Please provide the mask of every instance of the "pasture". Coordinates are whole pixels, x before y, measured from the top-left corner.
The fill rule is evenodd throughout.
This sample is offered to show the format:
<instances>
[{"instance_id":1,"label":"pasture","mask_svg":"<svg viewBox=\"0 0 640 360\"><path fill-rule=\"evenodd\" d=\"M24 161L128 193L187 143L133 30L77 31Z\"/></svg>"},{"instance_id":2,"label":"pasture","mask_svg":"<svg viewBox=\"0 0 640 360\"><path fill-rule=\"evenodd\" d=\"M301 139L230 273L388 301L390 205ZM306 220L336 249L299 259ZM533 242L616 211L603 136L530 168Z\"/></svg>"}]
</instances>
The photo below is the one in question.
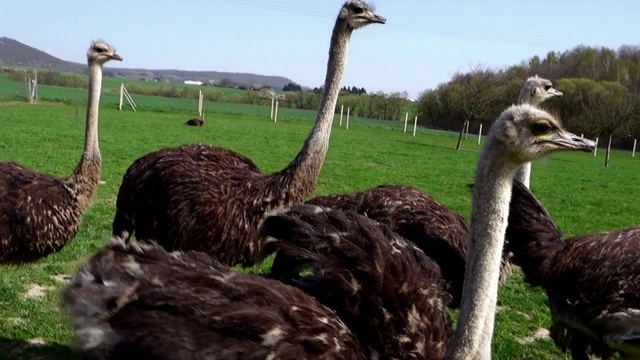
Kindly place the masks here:
<instances>
[{"instance_id":1,"label":"pasture","mask_svg":"<svg viewBox=\"0 0 640 360\"><path fill-rule=\"evenodd\" d=\"M67 275L71 274L109 238L117 193L124 172L137 157L163 147L189 143L203 143L230 148L250 158L265 172L276 171L286 166L299 150L310 129L315 112L281 108L278 123L269 121L269 107L206 102L207 122L204 127L187 127L182 124L195 115L196 101L135 96L140 111L117 110L117 83L110 82L104 92L100 116L100 145L103 157L102 184L75 240L61 251L33 264L17 267L0 267L0 358L21 359L78 359L68 346L73 336L58 309L58 295ZM336 116L331 141L331 147L320 177L317 194L353 191L385 184L407 184L421 189L468 219L470 211L471 192L466 185L473 182L476 163L480 148L471 137L457 153L454 149L458 135L420 129L416 137L402 133L402 124L352 118L349 130L338 126ZM640 181L640 158L631 158L630 152L613 151L611 168L603 167L604 153L601 148L597 157L583 153L561 153L533 164L532 189L545 205L566 236L605 230L639 223L640 203L636 200ZM41 99L59 99L63 101L43 101L33 105L10 100L21 84L0 80L0 160L18 162L35 170L67 177L79 161L83 146L86 91L41 86ZM541 329L549 326L546 298L542 292L525 284L518 272L500 291L494 346L494 359L556 359L565 357L548 338L537 340L533 337Z\"/></svg>"}]
</instances>

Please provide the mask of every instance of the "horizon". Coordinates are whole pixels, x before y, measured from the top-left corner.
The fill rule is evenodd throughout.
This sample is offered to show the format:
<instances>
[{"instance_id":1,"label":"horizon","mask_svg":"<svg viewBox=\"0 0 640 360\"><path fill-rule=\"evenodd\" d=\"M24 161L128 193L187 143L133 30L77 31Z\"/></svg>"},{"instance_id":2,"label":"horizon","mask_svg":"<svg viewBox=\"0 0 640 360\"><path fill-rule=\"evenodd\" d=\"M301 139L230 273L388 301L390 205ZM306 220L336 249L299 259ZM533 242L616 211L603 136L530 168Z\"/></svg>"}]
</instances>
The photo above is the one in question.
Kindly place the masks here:
<instances>
[{"instance_id":1,"label":"horizon","mask_svg":"<svg viewBox=\"0 0 640 360\"><path fill-rule=\"evenodd\" d=\"M92 40L101 38L113 45L124 59L122 63L110 64L109 68L231 72L285 77L302 86L312 88L321 86L324 81L329 40L334 21L343 0L326 0L322 5L312 0L281 0L276 3L265 0L216 0L202 5L190 0L180 3L154 3L147 0L132 4L119 0L103 3L89 3L73 0L63 7L54 3L37 0L33 2L19 2L6 9L5 21L0 24L0 34L64 60L83 63L86 50ZM466 72L479 65L498 70L516 65L536 55L544 58L549 51L563 52L581 45L617 50L624 45L639 46L635 21L640 15L640 3L628 0L607 4L574 0L562 2L540 1L535 4L537 11L518 3L495 1L469 4L461 1L442 3L427 3L422 0L377 0L376 13L387 18L387 25L373 24L355 31L351 40L348 62L342 86L364 87L370 94L380 91L388 93L407 91L413 99L421 92L447 82L455 72ZM67 21L69 8L77 14L73 22ZM37 19L26 26L25 19ZM93 29L97 24L103 28L97 32Z\"/></svg>"}]
</instances>

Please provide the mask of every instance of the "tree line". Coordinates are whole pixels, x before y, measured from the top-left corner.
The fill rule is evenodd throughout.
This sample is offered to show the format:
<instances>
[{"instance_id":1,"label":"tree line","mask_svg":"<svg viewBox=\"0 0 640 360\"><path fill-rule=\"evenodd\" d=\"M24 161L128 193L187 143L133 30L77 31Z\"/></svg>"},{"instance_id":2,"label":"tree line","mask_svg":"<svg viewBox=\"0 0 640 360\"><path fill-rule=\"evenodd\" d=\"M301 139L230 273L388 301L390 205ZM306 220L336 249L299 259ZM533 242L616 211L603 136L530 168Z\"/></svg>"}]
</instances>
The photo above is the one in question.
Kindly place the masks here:
<instances>
[{"instance_id":1,"label":"tree line","mask_svg":"<svg viewBox=\"0 0 640 360\"><path fill-rule=\"evenodd\" d=\"M498 70L482 66L475 66L465 73L459 72L454 74L449 82L441 84L436 88L423 91L418 98L417 113L420 124L427 127L446 130L460 131L465 121L470 121L470 129L478 129L480 124L490 125L500 112L508 106L515 103L524 82L529 76L537 75L552 80L556 88L564 93L563 98L552 98L541 106L556 112L572 132L582 134L591 138L599 137L602 142L611 139L614 146L629 146L635 138L640 138L640 47L622 46L616 51L606 48L579 47L563 52L550 52L543 58L535 56L517 65Z\"/></svg>"},{"instance_id":2,"label":"tree line","mask_svg":"<svg viewBox=\"0 0 640 360\"><path fill-rule=\"evenodd\" d=\"M629 146L635 138L640 138L640 46L624 45L617 50L580 46L561 52L548 52L545 57L534 56L516 65L503 69L493 69L481 65L473 67L466 73L456 72L449 82L441 84L436 88L423 91L416 102L410 101L407 92L384 93L380 91L375 93L367 93L365 89L354 86L345 86L341 89L337 112L340 107L349 108L352 115L369 118L402 121L406 112L418 116L419 124L430 128L459 131L465 121L469 121L471 132L482 124L487 126L508 106L514 103L526 78L535 74L553 81L556 88L564 93L564 97L551 99L542 106L556 112L574 133L582 133L591 138L612 139L615 146ZM127 84L128 92L136 94L191 99L197 99L200 90L206 101L269 105L276 92L270 89L251 89L240 92L224 92L217 87L164 83L159 86L142 86L138 84ZM323 89L304 90L298 84L288 84L287 89L276 94L280 106L292 108L314 110L318 108ZM40 70L37 77L41 84L81 88L87 88L86 76ZM5 70L11 80L24 81L25 76L33 76L21 70ZM264 91L269 90L270 96L265 96Z\"/></svg>"}]
</instances>

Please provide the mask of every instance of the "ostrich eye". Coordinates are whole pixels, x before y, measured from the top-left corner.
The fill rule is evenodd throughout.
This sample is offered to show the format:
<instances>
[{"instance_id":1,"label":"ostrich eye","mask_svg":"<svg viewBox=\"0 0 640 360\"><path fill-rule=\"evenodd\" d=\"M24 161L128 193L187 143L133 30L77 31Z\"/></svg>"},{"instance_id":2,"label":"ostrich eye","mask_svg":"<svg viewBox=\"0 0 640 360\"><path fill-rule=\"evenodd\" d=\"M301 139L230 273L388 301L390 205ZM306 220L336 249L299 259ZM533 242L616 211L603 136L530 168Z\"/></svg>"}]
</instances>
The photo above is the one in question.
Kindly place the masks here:
<instances>
[{"instance_id":1,"label":"ostrich eye","mask_svg":"<svg viewBox=\"0 0 640 360\"><path fill-rule=\"evenodd\" d=\"M106 49L102 48L98 48L95 50L99 53L103 53L106 52Z\"/></svg>"},{"instance_id":2,"label":"ostrich eye","mask_svg":"<svg viewBox=\"0 0 640 360\"><path fill-rule=\"evenodd\" d=\"M360 7L355 7L357 8L353 8L355 9L353 10L355 14L360 14L364 13L364 8Z\"/></svg>"},{"instance_id":3,"label":"ostrich eye","mask_svg":"<svg viewBox=\"0 0 640 360\"><path fill-rule=\"evenodd\" d=\"M544 121L540 121L533 123L531 127L532 131L536 136L543 135L551 131L552 127L548 122Z\"/></svg>"},{"instance_id":4,"label":"ostrich eye","mask_svg":"<svg viewBox=\"0 0 640 360\"><path fill-rule=\"evenodd\" d=\"M550 90L552 87L552 85L545 85L544 88L546 91Z\"/></svg>"}]
</instances>

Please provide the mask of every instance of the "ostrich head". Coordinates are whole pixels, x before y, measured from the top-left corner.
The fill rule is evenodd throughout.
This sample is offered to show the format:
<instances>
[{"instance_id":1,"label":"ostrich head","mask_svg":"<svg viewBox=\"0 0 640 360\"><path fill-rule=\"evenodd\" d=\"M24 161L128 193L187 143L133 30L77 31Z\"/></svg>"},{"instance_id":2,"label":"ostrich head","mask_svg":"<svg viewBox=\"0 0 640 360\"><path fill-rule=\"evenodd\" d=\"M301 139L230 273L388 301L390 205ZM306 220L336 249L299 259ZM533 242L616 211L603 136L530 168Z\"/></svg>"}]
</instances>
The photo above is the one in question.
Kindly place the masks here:
<instances>
[{"instance_id":1,"label":"ostrich head","mask_svg":"<svg viewBox=\"0 0 640 360\"><path fill-rule=\"evenodd\" d=\"M504 111L496 121L493 129L499 129L493 134L503 145L503 149L509 157L520 162L532 161L556 151L565 150L579 150L589 152L595 148L595 142L580 137L563 129L559 121L550 114L529 104L512 106Z\"/></svg>"},{"instance_id":2,"label":"ostrich head","mask_svg":"<svg viewBox=\"0 0 640 360\"><path fill-rule=\"evenodd\" d=\"M372 23L379 23L383 24L387 21L385 18L374 13L374 6L359 0L351 0L344 3L339 15L339 21L343 22L348 27L352 29L356 29Z\"/></svg>"},{"instance_id":3,"label":"ostrich head","mask_svg":"<svg viewBox=\"0 0 640 360\"><path fill-rule=\"evenodd\" d=\"M96 62L102 64L110 60L117 60L122 62L123 58L117 54L115 48L114 48L103 40L96 40L98 41L93 41L87 53L87 59L91 62Z\"/></svg>"},{"instance_id":4,"label":"ostrich head","mask_svg":"<svg viewBox=\"0 0 640 360\"><path fill-rule=\"evenodd\" d=\"M536 74L535 76L528 78L525 82L519 96L519 103L526 103L534 105L537 105L554 96L563 96L563 93L555 89L552 82L550 80L538 77Z\"/></svg>"}]
</instances>

